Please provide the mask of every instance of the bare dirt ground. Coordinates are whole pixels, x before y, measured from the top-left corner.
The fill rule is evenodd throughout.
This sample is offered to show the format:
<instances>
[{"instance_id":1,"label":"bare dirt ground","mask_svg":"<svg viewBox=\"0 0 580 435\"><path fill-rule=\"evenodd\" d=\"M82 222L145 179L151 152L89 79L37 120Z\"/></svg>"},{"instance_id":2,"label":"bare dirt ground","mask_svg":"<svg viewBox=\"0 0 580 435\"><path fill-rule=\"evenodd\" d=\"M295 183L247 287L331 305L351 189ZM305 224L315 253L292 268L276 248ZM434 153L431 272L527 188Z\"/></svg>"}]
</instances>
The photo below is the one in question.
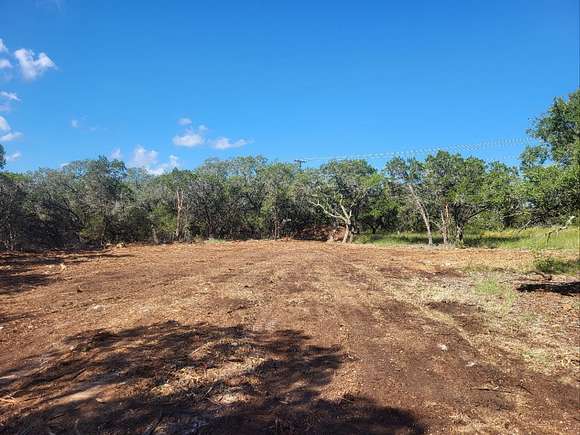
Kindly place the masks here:
<instances>
[{"instance_id":1,"label":"bare dirt ground","mask_svg":"<svg viewBox=\"0 0 580 435\"><path fill-rule=\"evenodd\" d=\"M96 252L0 255L0 433L41 434L71 434L317 433L412 434L435 433L579 433L579 291L577 277L555 277L550 283L525 273L533 255L522 251L389 248L309 242L265 242L132 246ZM493 279L505 292L477 293L478 282Z\"/></svg>"}]
</instances>

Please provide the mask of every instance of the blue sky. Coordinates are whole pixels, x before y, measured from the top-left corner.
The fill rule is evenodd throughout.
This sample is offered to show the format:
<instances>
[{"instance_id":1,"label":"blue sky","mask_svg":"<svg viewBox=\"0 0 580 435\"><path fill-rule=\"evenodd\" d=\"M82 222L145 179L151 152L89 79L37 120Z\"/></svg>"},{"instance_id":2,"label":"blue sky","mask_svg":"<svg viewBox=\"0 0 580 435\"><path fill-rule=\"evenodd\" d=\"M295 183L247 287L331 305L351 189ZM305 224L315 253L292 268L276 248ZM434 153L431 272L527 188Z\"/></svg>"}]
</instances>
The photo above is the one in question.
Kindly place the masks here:
<instances>
[{"instance_id":1,"label":"blue sky","mask_svg":"<svg viewBox=\"0 0 580 435\"><path fill-rule=\"evenodd\" d=\"M578 87L579 39L577 0L429 1L390 2L384 1L162 1L0 0L0 117L0 136L10 158L8 170L22 171L42 167L55 167L73 160L106 155L121 156L130 165L144 166L157 173L177 165L189 169L209 157L261 154L271 159L288 160L304 157L400 151L524 136L531 119L545 110L555 96L567 94ZM515 162L519 146L483 148L475 153L484 158Z\"/></svg>"}]
</instances>

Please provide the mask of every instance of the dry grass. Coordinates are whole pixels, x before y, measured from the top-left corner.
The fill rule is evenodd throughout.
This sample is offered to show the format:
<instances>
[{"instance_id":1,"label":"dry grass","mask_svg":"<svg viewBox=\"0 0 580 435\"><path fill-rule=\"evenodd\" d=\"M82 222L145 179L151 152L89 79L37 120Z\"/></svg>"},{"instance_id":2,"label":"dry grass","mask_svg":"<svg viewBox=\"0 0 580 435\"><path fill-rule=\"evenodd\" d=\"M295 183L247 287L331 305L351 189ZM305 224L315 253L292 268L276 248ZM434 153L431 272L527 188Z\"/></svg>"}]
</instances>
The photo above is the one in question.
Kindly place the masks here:
<instances>
[{"instance_id":1,"label":"dry grass","mask_svg":"<svg viewBox=\"0 0 580 435\"><path fill-rule=\"evenodd\" d=\"M421 286L415 294L396 293L406 301L420 305L425 313L438 320L453 325L458 326L453 317L432 309L430 305L439 303L456 304L475 308L485 326L479 333L470 332L464 336L483 352L488 351L491 343L499 349L515 357L522 357L531 369L546 374L554 374L566 369L578 370L578 346L573 331L580 327L577 314L580 304L580 300L577 295L563 307L571 316L563 316L565 324L560 324L550 316L538 309L538 304L533 301L533 295L518 293L512 284L515 278L513 274L493 271L475 273L471 274L471 282L440 286Z\"/></svg>"}]
</instances>

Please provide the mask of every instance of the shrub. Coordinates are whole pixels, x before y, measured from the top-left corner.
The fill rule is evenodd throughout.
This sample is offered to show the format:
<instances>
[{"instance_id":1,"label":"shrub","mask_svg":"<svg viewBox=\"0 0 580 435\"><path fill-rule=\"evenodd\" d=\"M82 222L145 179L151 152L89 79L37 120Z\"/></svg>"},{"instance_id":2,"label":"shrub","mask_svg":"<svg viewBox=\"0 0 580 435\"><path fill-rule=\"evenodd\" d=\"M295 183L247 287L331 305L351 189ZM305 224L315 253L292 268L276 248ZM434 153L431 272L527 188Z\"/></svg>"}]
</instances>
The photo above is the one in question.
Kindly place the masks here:
<instances>
[{"instance_id":1,"label":"shrub","mask_svg":"<svg viewBox=\"0 0 580 435\"><path fill-rule=\"evenodd\" d=\"M564 259L546 255L542 255L535 258L533 265L535 270L543 273L564 274L577 274L580 269L580 258L572 259Z\"/></svg>"}]
</instances>

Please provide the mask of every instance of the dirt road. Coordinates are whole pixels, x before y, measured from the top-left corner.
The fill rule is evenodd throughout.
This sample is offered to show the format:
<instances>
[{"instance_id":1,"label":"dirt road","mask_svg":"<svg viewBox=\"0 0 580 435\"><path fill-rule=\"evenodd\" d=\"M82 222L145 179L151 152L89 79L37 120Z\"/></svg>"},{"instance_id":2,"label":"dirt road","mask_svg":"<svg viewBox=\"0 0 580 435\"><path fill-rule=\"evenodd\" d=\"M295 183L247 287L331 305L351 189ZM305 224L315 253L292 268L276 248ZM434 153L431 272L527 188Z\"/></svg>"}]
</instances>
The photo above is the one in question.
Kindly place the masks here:
<instances>
[{"instance_id":1,"label":"dirt road","mask_svg":"<svg viewBox=\"0 0 580 435\"><path fill-rule=\"evenodd\" d=\"M516 299L476 295L473 288L480 275L499 266L498 279L513 288L532 254L495 250L430 250L418 248L383 248L307 242L244 242L193 245L137 246L94 252L0 256L0 433L72 434L315 433L411 434L460 432L477 433L579 433L578 354L578 293L574 283L567 292L519 292Z\"/></svg>"}]
</instances>

